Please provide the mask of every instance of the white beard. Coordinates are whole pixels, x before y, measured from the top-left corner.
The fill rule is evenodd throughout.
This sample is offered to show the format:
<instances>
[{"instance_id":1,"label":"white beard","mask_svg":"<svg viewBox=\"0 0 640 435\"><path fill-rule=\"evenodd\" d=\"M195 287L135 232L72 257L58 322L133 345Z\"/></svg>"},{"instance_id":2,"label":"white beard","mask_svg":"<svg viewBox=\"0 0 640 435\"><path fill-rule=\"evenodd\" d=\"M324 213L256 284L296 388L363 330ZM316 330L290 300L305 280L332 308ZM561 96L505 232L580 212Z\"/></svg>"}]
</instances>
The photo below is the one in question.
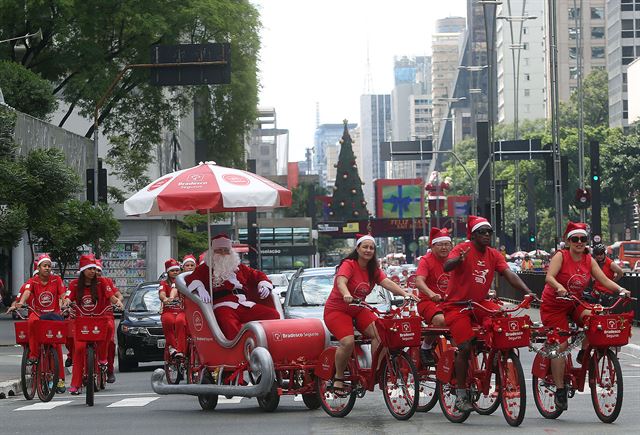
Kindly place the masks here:
<instances>
[{"instance_id":1,"label":"white beard","mask_svg":"<svg viewBox=\"0 0 640 435\"><path fill-rule=\"evenodd\" d=\"M236 281L235 275L238 269L238 267L241 261L237 252L231 251L229 255L213 254L213 286L216 287L220 286L225 281Z\"/></svg>"}]
</instances>

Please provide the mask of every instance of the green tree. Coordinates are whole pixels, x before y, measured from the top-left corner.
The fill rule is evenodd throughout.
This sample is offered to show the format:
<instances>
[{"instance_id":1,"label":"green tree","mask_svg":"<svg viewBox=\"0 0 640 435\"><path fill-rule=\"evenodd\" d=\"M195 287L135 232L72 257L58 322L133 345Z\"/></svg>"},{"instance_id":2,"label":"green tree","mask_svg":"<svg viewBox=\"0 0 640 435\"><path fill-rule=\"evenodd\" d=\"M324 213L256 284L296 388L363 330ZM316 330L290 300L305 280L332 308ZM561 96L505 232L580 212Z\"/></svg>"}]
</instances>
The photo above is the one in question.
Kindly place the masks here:
<instances>
[{"instance_id":1,"label":"green tree","mask_svg":"<svg viewBox=\"0 0 640 435\"><path fill-rule=\"evenodd\" d=\"M340 141L341 146L337 165L336 180L330 208L330 213L333 218L344 221L358 219L366 219L369 215L364 198L362 188L362 182L358 173L355 156L353 152L352 144L352 140L348 131L348 121L344 119L344 130L343 135Z\"/></svg>"},{"instance_id":2,"label":"green tree","mask_svg":"<svg viewBox=\"0 0 640 435\"><path fill-rule=\"evenodd\" d=\"M41 119L47 119L49 114L55 110L57 106L57 102L53 92L53 87L50 82L42 78L36 73L15 62L5 61L0 61L0 86L7 104L22 112Z\"/></svg>"},{"instance_id":3,"label":"green tree","mask_svg":"<svg viewBox=\"0 0 640 435\"><path fill-rule=\"evenodd\" d=\"M585 126L591 126L608 125L608 75L606 70L594 69L584 78L583 85L583 118ZM569 102L561 103L560 122L562 126L578 126L579 100L579 92L575 91L570 96Z\"/></svg>"}]
</instances>

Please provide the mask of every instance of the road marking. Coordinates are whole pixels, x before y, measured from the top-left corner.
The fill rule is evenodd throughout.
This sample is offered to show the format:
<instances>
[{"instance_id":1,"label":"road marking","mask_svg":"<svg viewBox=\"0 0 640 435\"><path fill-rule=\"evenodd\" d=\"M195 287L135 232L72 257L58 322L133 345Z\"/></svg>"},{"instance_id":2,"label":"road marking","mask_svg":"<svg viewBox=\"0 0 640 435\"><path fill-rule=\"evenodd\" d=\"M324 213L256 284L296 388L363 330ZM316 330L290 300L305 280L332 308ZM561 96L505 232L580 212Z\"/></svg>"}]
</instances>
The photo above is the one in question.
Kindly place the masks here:
<instances>
[{"instance_id":1,"label":"road marking","mask_svg":"<svg viewBox=\"0 0 640 435\"><path fill-rule=\"evenodd\" d=\"M244 400L244 397L233 397L229 399L225 397L220 397L218 401L218 404L236 404L240 403L243 398Z\"/></svg>"},{"instance_id":2,"label":"road marking","mask_svg":"<svg viewBox=\"0 0 640 435\"><path fill-rule=\"evenodd\" d=\"M109 405L106 407L142 407L158 399L158 397L136 397L130 398L120 400Z\"/></svg>"},{"instance_id":3,"label":"road marking","mask_svg":"<svg viewBox=\"0 0 640 435\"><path fill-rule=\"evenodd\" d=\"M65 405L71 403L73 400L69 400L65 401L54 401L50 402L38 403L18 408L13 411L21 411L44 410L50 410L59 406Z\"/></svg>"},{"instance_id":4,"label":"road marking","mask_svg":"<svg viewBox=\"0 0 640 435\"><path fill-rule=\"evenodd\" d=\"M632 349L640 351L640 345L637 345L632 343L629 343L623 347L628 347Z\"/></svg>"},{"instance_id":5,"label":"road marking","mask_svg":"<svg viewBox=\"0 0 640 435\"><path fill-rule=\"evenodd\" d=\"M154 395L152 396L157 396L157 393L151 392L140 392L138 393L118 393L104 394L100 393L97 397L112 397L131 396L149 396Z\"/></svg>"},{"instance_id":6,"label":"road marking","mask_svg":"<svg viewBox=\"0 0 640 435\"><path fill-rule=\"evenodd\" d=\"M294 401L299 402L303 401L302 395L294 395Z\"/></svg>"}]
</instances>

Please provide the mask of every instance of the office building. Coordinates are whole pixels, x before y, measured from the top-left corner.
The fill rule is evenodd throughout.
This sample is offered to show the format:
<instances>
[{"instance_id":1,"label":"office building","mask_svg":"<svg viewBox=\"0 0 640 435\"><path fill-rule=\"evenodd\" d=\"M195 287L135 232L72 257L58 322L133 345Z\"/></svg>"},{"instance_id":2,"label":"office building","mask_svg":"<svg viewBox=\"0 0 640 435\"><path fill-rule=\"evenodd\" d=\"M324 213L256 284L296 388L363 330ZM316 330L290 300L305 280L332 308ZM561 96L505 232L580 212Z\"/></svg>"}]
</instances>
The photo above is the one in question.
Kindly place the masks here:
<instances>
[{"instance_id":1,"label":"office building","mask_svg":"<svg viewBox=\"0 0 640 435\"><path fill-rule=\"evenodd\" d=\"M384 161L380 161L380 142L391 140L390 132L392 119L391 95L387 94L361 95L360 100L360 118L359 137L354 146L354 153L356 148L360 148L363 169L360 173L361 178L364 183L363 192L369 211L373 210L374 199L373 180L377 179L388 178Z\"/></svg>"}]
</instances>

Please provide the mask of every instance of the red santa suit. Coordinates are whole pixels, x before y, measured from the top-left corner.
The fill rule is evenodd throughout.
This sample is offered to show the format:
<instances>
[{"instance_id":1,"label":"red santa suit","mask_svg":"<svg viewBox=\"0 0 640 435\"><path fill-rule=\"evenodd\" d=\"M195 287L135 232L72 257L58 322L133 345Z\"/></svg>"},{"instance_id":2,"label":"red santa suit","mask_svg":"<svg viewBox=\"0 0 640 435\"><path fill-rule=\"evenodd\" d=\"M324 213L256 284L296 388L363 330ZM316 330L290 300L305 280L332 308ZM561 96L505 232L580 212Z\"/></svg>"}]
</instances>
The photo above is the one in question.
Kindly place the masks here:
<instances>
[{"instance_id":1,"label":"red santa suit","mask_svg":"<svg viewBox=\"0 0 640 435\"><path fill-rule=\"evenodd\" d=\"M229 339L234 339L244 323L255 320L280 319L277 309L256 303L247 298L258 297L259 288L263 289L262 295L266 298L270 293L265 294L264 288L273 289L272 284L263 272L240 264L235 272L223 278L213 277L213 307L215 316L224 335ZM189 290L209 293L209 265L205 262L197 267L185 280Z\"/></svg>"},{"instance_id":2,"label":"red santa suit","mask_svg":"<svg viewBox=\"0 0 640 435\"><path fill-rule=\"evenodd\" d=\"M114 365L116 345L115 338L115 334L112 334L111 339L108 345L107 358L108 361L107 366L107 371L110 375L114 373ZM112 279L101 274L101 278L105 279L110 287L113 294L116 295L119 291ZM96 268L102 273L103 268L103 264L101 259L96 259ZM111 327L115 332L115 314L113 311L110 317Z\"/></svg>"},{"instance_id":3,"label":"red santa suit","mask_svg":"<svg viewBox=\"0 0 640 435\"><path fill-rule=\"evenodd\" d=\"M175 280L169 277L162 281L158 287L159 295L162 301L161 293L164 293L166 298L171 297L172 293L177 293L175 299L178 303L175 305L169 305L163 306L161 317L162 324L167 346L174 349L179 353L185 354L186 346L186 322L184 310L184 296L175 290ZM166 272L173 270L180 270L180 264L174 259L170 259L165 262L165 268Z\"/></svg>"}]
</instances>

